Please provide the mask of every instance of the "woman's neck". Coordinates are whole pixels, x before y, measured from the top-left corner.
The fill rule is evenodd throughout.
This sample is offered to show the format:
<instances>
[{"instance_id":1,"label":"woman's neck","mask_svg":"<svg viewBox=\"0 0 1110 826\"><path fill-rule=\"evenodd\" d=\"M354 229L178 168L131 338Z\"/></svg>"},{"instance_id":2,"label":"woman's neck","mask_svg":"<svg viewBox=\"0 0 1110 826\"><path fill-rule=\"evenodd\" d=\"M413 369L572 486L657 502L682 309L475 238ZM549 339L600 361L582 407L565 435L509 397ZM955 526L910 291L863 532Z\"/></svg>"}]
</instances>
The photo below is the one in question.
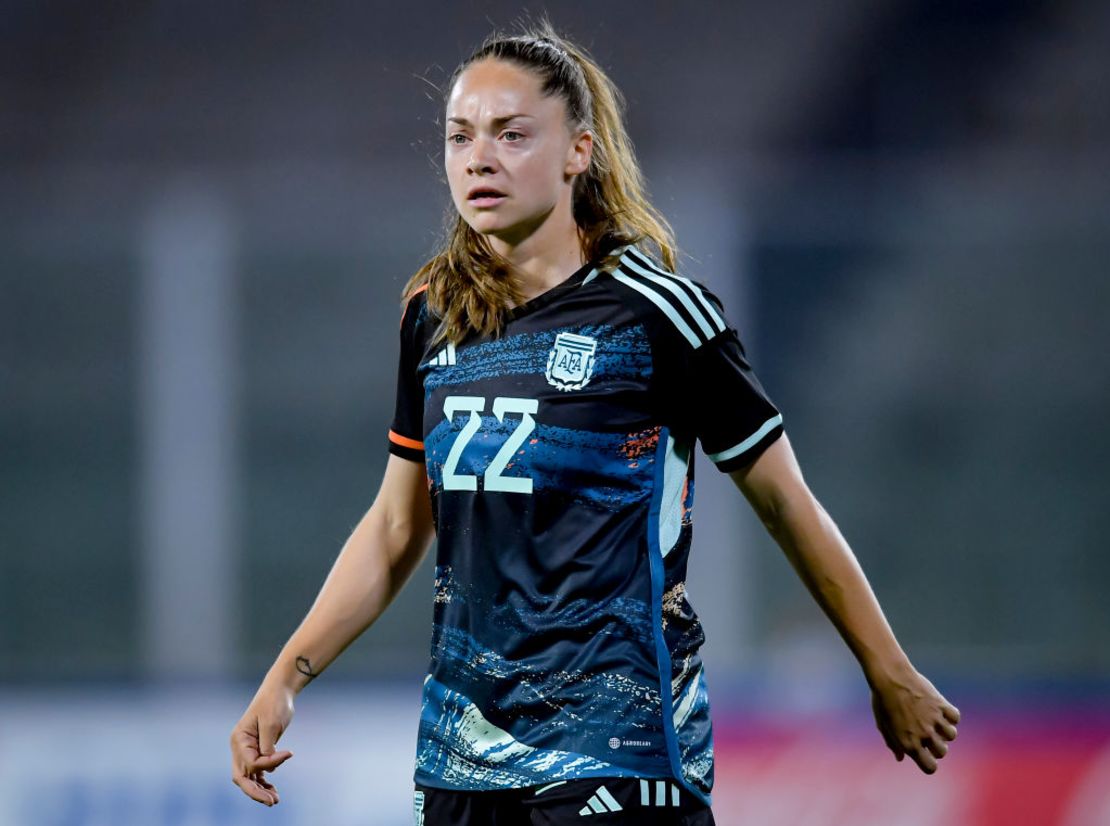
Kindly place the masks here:
<instances>
[{"instance_id":1,"label":"woman's neck","mask_svg":"<svg viewBox=\"0 0 1110 826\"><path fill-rule=\"evenodd\" d=\"M527 301L545 292L565 280L571 274L584 265L585 261L577 226L568 214L568 221L560 222L562 226L552 226L550 220L542 227L517 244L510 244L499 238L490 238L492 247L510 263L517 278L523 301Z\"/></svg>"}]
</instances>

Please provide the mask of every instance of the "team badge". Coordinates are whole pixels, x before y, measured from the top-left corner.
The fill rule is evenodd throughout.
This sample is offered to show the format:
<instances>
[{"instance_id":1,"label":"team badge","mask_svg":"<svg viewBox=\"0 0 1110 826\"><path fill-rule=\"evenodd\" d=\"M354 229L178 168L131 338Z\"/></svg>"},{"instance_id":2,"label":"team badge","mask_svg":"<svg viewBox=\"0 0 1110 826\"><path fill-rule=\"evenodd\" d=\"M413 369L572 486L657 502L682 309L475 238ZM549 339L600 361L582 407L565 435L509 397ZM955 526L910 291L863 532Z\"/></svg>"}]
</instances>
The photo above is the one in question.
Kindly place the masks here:
<instances>
[{"instance_id":1,"label":"team badge","mask_svg":"<svg viewBox=\"0 0 1110 826\"><path fill-rule=\"evenodd\" d=\"M549 354L545 376L549 383L561 391L568 391L583 388L589 381L592 374L597 343L595 339L590 337L565 332L557 334L554 345Z\"/></svg>"}]
</instances>

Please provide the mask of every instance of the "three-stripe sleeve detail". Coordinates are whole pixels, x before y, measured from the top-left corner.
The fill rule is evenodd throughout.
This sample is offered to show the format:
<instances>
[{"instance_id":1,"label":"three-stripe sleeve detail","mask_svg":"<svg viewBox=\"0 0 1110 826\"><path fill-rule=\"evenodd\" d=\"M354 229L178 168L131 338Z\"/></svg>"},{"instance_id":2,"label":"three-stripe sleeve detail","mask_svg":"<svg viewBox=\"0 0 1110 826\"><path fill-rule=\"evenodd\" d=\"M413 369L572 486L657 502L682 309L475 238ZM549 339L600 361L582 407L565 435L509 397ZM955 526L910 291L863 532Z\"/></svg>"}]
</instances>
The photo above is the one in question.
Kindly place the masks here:
<instances>
[{"instance_id":1,"label":"three-stripe sleeve detail","mask_svg":"<svg viewBox=\"0 0 1110 826\"><path fill-rule=\"evenodd\" d=\"M630 254L628 258L621 266L627 270L631 270L646 279L651 283L668 291L677 299L686 313L695 323L705 338L710 338L715 332L705 315L696 308L690 295L675 281L644 267L636 262Z\"/></svg>"},{"instance_id":2,"label":"three-stripe sleeve detail","mask_svg":"<svg viewBox=\"0 0 1110 826\"><path fill-rule=\"evenodd\" d=\"M668 301L661 295L638 279L622 272L621 268L611 273L614 278L642 294L656 305L663 312L690 344L695 349L701 346L704 342L690 327L687 323Z\"/></svg>"},{"instance_id":3,"label":"three-stripe sleeve detail","mask_svg":"<svg viewBox=\"0 0 1110 826\"><path fill-rule=\"evenodd\" d=\"M662 311L695 350L726 328L724 320L698 286L688 279L661 270L648 259L634 250L630 249L622 255L619 266L610 273L615 279L642 294Z\"/></svg>"},{"instance_id":4,"label":"three-stripe sleeve detail","mask_svg":"<svg viewBox=\"0 0 1110 826\"><path fill-rule=\"evenodd\" d=\"M688 278L677 274L668 272L643 254L636 250L628 250L628 257L635 262L657 274L680 284L698 303L718 332L724 331L726 325L721 315L705 295L704 290Z\"/></svg>"}]
</instances>

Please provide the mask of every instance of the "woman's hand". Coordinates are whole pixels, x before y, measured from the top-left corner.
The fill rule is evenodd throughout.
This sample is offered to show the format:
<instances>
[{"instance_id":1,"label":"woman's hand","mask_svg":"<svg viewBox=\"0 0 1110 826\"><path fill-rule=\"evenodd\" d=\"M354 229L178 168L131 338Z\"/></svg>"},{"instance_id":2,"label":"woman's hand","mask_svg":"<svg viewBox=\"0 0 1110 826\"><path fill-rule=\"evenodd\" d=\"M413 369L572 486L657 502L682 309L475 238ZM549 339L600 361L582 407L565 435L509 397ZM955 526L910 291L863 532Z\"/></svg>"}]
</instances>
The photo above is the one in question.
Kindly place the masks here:
<instances>
[{"instance_id":1,"label":"woman's hand","mask_svg":"<svg viewBox=\"0 0 1110 826\"><path fill-rule=\"evenodd\" d=\"M292 689L266 686L265 682L233 730L230 739L232 762L232 780L249 797L268 806L276 805L280 799L275 787L265 779L265 772L272 772L293 755L291 751L274 752L274 745L291 722L294 711L293 702L294 693Z\"/></svg>"},{"instance_id":2,"label":"woman's hand","mask_svg":"<svg viewBox=\"0 0 1110 826\"><path fill-rule=\"evenodd\" d=\"M923 772L930 775L937 770L937 762L948 753L948 743L956 738L960 714L957 708L946 701L929 680L911 668L906 674L872 683L872 704L877 726L887 745L900 762L906 754L910 756Z\"/></svg>"},{"instance_id":3,"label":"woman's hand","mask_svg":"<svg viewBox=\"0 0 1110 826\"><path fill-rule=\"evenodd\" d=\"M390 453L378 495L345 544L310 611L284 647L230 737L233 782L250 798L271 807L280 801L276 788L264 778L293 755L290 751L274 752L275 745L292 720L294 696L318 675L386 609L426 552L435 534L424 461L411 461Z\"/></svg>"}]
</instances>

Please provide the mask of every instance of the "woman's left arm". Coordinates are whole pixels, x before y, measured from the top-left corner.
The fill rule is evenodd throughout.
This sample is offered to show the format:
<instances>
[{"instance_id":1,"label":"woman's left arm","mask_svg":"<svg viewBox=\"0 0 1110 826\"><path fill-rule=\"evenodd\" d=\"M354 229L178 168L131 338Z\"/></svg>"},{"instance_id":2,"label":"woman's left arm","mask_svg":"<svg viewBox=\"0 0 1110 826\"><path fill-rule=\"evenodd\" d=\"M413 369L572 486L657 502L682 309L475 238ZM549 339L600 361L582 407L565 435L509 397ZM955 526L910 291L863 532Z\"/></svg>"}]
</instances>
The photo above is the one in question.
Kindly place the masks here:
<instances>
[{"instance_id":1,"label":"woman's left arm","mask_svg":"<svg viewBox=\"0 0 1110 826\"><path fill-rule=\"evenodd\" d=\"M924 772L931 775L957 735L958 712L925 677L916 671L898 643L852 551L831 518L808 489L785 433L749 466L729 473L813 596L859 661L872 692L872 704L878 728L898 761L908 754Z\"/></svg>"}]
</instances>

